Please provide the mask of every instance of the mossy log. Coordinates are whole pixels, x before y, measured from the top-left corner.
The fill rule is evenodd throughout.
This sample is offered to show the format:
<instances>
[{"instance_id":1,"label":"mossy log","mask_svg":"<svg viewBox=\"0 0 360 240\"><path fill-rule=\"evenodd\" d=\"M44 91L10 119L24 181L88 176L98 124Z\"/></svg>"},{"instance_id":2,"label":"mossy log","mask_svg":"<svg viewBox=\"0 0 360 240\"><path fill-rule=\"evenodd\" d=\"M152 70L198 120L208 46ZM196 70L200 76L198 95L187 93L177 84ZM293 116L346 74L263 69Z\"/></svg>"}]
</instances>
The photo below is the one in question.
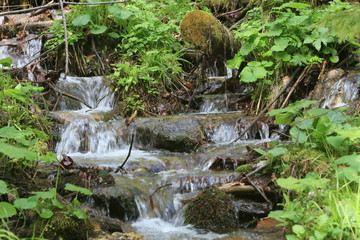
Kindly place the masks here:
<instances>
[{"instance_id":1,"label":"mossy log","mask_svg":"<svg viewBox=\"0 0 360 240\"><path fill-rule=\"evenodd\" d=\"M212 15L204 11L199 10L195 10L188 13L180 23L181 32L183 39L191 43L205 52L208 56L221 57L228 59L232 58L237 48L235 43L234 38L230 31L223 25Z\"/></svg>"}]
</instances>

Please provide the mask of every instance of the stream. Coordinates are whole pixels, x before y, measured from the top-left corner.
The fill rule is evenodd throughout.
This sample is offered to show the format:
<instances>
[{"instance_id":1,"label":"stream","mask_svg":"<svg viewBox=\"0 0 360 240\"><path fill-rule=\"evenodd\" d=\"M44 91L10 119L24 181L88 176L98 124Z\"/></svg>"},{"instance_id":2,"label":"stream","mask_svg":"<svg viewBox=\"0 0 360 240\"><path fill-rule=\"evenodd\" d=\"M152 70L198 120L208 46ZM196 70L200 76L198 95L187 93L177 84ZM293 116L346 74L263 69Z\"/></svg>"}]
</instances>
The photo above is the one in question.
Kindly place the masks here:
<instances>
[{"instance_id":1,"label":"stream","mask_svg":"<svg viewBox=\"0 0 360 240\"><path fill-rule=\"evenodd\" d=\"M184 225L184 212L185 206L181 201L195 196L202 190L212 186L217 186L237 180L239 175L233 171L213 171L209 170L212 161L218 154L232 156L246 155L245 146L256 145L269 140L269 127L265 124L256 132L250 133L233 145L224 148L225 144L230 142L238 137L237 121L228 121L229 115L238 116L240 112L230 113L220 110L222 101L216 107L216 100L210 107L202 106L208 111L195 114L176 116L182 118L207 118L210 114L225 119L207 133L212 143L207 145L206 150L188 153L181 153L144 147L136 140L142 137L135 131L135 143L128 162L124 166L128 174L114 174L117 185L128 189L134 193L138 212L138 217L130 215L124 217L137 229L137 233L145 235L145 239L173 239L228 239L233 237L240 236L244 239L279 239L279 232L242 229L232 233L220 234L198 230L189 225ZM129 134L124 134L128 131L134 131L131 127L124 126L124 118L102 121L103 116L112 109L114 103L113 95L101 77L68 77L59 79L58 85L61 90L82 99L91 106L97 106L92 110L81 103L67 99L60 104L60 110L54 113L65 122L61 130L61 137L56 147L56 151L59 156L66 154L73 158L77 163L88 164L93 164L105 167L116 167L122 164L128 153L129 145ZM254 140L254 135L259 135L261 139ZM148 197L152 195L152 202ZM209 104L206 100L204 104Z\"/></svg>"},{"instance_id":2,"label":"stream","mask_svg":"<svg viewBox=\"0 0 360 240\"><path fill-rule=\"evenodd\" d=\"M125 213L116 211L120 206L109 205L97 214L117 218L121 218L136 227L136 233L144 235L146 240L159 239L170 240L193 239L280 239L283 233L275 229L240 228L235 231L221 234L197 229L190 225L184 225L185 204L180 201L195 197L198 193L207 188L237 181L240 175L233 170L209 170L217 156L233 158L245 157L247 153L246 147L259 145L280 138L277 134L273 133L266 122L260 122L240 139L233 144L229 145L249 123L248 118L240 112L231 111L227 103L228 95L209 95L205 96L198 113L152 118L136 118L134 123L127 127L124 118L111 116L115 105L114 94L102 77L66 77L62 76L56 84L62 92L74 95L89 105L63 97L58 110L51 115L59 121L59 139L55 150L60 160L63 153L68 155L77 163L116 168L122 164L128 155L131 135L135 134L134 146L129 159L124 168L127 173L113 173L117 188L125 189L135 196L136 209ZM196 151L186 148L181 151L169 151L179 147L160 142L156 135L177 125L176 132L190 131L188 123L194 124L195 133L205 126L204 132L208 141ZM28 44L22 45L18 42L10 40L0 44L0 58L9 57L13 58L13 67L22 67L40 53L41 41L29 35ZM346 106L346 103L358 98L357 87L360 79L359 75L352 81L345 77L336 82L329 90L327 94L318 91L324 98L321 107L333 107ZM249 208L256 208L257 204L262 206L252 211L259 211L263 208L271 208L261 201L255 204L247 198L236 203ZM215 81L225 81L232 73L227 70L227 76L216 76L216 72L210 77ZM14 51L13 45L19 48L19 44L22 50L22 55ZM29 79L36 80L30 71ZM265 210L263 216L267 215Z\"/></svg>"}]
</instances>

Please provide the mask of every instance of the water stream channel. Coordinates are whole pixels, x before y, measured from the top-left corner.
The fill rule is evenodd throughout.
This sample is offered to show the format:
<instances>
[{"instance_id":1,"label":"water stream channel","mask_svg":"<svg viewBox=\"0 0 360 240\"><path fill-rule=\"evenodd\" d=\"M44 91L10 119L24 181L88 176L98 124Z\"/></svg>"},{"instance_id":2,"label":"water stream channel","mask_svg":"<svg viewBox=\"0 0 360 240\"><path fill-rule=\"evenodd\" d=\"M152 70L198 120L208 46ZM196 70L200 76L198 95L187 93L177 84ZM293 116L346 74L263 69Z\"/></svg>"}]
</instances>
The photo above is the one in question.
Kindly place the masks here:
<instances>
[{"instance_id":1,"label":"water stream channel","mask_svg":"<svg viewBox=\"0 0 360 240\"><path fill-rule=\"evenodd\" d=\"M185 206L181 201L195 196L201 191L212 186L218 186L238 180L239 176L233 169L213 171L209 169L217 156L236 158L247 155L246 146L255 146L278 138L278 135L273 133L266 122L260 122L240 139L233 144L229 145L249 123L242 113L229 111L227 101L228 95L205 96L198 113L152 118L137 118L130 126L126 126L124 119L120 117L113 117L110 112L115 106L114 94L102 77L66 77L59 78L57 84L59 89L80 99L88 105L63 97L58 111L51 113L61 122L58 142L55 149L60 159L63 153L73 158L76 163L115 168L122 164L128 154L131 135L135 134L134 146L129 160L124 167L127 173L113 173L116 183L115 188L128 190L135 196L136 210L126 211L120 217L134 226L139 234L143 234L147 240L156 239L172 240L189 239L280 239L282 233L273 229L259 229L241 228L233 232L221 234L199 230L189 225L184 225L184 216ZM187 149L180 151L171 151L171 144L163 147L165 143L158 143L159 139L153 136L156 131L150 132L143 127L158 124L158 135L167 128L176 125L178 131L185 131L189 124L195 124L197 132L203 131L207 140L199 150ZM324 96L321 107L339 107L358 97L357 85L360 79L356 77L354 82L345 77L336 82ZM41 43L34 38L28 40L28 44L22 47L22 56L11 50L10 45L17 46L19 42L9 41L0 44L0 58L10 56L13 60L13 67L22 67L41 51ZM265 216L271 207L263 202L255 203L248 199L242 199L236 203L239 208L253 208ZM109 210L121 207L108 205L102 213L110 217L119 218L118 212ZM219 77L211 76L216 80L223 81L233 73L227 71L228 76ZM33 76L29 75L30 79L34 80Z\"/></svg>"}]
</instances>

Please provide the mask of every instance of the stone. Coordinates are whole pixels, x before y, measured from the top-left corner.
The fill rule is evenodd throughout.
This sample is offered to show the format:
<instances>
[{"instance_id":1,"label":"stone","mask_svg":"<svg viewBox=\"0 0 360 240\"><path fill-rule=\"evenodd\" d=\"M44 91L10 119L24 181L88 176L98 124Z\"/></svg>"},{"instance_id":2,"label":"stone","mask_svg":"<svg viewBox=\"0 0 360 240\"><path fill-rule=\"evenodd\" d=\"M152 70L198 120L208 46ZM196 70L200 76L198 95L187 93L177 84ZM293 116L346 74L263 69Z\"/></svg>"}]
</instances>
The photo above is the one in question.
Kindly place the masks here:
<instances>
[{"instance_id":1,"label":"stone","mask_svg":"<svg viewBox=\"0 0 360 240\"><path fill-rule=\"evenodd\" d=\"M110 187L101 187L93 190L92 196L95 201L95 205L105 210L109 217L118 219L124 221L129 221L134 220L138 218L139 214L136 204L134 194L128 189L124 187L120 186L112 186Z\"/></svg>"}]
</instances>

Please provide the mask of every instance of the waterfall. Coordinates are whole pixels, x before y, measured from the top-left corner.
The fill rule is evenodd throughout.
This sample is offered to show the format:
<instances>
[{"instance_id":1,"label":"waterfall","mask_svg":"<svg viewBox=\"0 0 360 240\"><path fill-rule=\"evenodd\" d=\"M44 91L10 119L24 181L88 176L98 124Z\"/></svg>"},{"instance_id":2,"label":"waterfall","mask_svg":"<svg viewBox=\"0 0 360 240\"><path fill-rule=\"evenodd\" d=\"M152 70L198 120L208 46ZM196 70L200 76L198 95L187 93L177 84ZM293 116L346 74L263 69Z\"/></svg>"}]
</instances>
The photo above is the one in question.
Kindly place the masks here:
<instances>
[{"instance_id":1,"label":"waterfall","mask_svg":"<svg viewBox=\"0 0 360 240\"><path fill-rule=\"evenodd\" d=\"M118 135L117 129L121 129L119 125L112 121L106 122L97 120L90 114L93 112L102 112L111 110L113 106L113 102L114 94L101 77L68 77L59 79L58 86L61 91L69 94L80 99L84 102L93 107L93 109L91 109L84 104L71 98L64 97L60 105L60 109L79 115L62 130L61 134L61 138L56 147L56 151L58 155L64 154L85 153L90 153L99 154L113 152L120 150L123 145L123 143Z\"/></svg>"},{"instance_id":2,"label":"waterfall","mask_svg":"<svg viewBox=\"0 0 360 240\"><path fill-rule=\"evenodd\" d=\"M69 77L64 78L60 78L58 85L61 91L72 95L82 100L89 105L95 110L100 111L108 111L112 109L113 105L114 98L114 94L104 80L100 77ZM59 107L63 110L81 110L86 111L90 108L78 101L68 98L64 98Z\"/></svg>"},{"instance_id":3,"label":"waterfall","mask_svg":"<svg viewBox=\"0 0 360 240\"><path fill-rule=\"evenodd\" d=\"M337 108L341 107L348 106L348 103L358 98L359 90L359 88L360 76L356 76L358 77L354 77L355 81L351 81L348 77L344 77L337 81L331 88L329 92L325 94L324 99L325 99L320 106L323 108Z\"/></svg>"},{"instance_id":4,"label":"waterfall","mask_svg":"<svg viewBox=\"0 0 360 240\"><path fill-rule=\"evenodd\" d=\"M40 55L42 44L42 40L37 36L33 35L29 35L21 40L11 39L4 41L0 42L0 60L9 56L12 60L12 68L21 68Z\"/></svg>"}]
</instances>

